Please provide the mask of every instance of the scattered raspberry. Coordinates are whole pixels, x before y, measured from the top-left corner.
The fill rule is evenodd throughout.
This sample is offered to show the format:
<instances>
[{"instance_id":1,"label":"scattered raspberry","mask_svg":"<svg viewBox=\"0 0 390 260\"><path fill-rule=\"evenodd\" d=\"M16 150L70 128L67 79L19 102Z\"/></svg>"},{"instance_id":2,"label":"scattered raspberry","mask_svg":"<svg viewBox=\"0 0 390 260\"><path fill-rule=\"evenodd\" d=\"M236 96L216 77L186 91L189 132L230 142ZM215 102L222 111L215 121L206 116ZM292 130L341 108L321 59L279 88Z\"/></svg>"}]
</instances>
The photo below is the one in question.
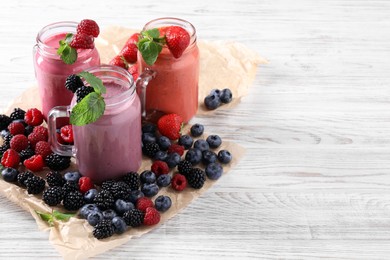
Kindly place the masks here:
<instances>
[{"instance_id":1,"label":"scattered raspberry","mask_svg":"<svg viewBox=\"0 0 390 260\"><path fill-rule=\"evenodd\" d=\"M148 207L154 207L154 204L152 200L146 197L142 197L138 199L136 203L136 208L144 212L145 212Z\"/></svg>"},{"instance_id":2,"label":"scattered raspberry","mask_svg":"<svg viewBox=\"0 0 390 260\"><path fill-rule=\"evenodd\" d=\"M178 153L181 157L184 153L184 147L180 145L176 144L172 144L168 149L168 153L170 154L171 153Z\"/></svg>"},{"instance_id":3,"label":"scattered raspberry","mask_svg":"<svg viewBox=\"0 0 390 260\"><path fill-rule=\"evenodd\" d=\"M94 185L92 181L89 177L81 177L79 180L79 188L80 192L84 194L89 190L95 187L94 186Z\"/></svg>"},{"instance_id":4,"label":"scattered raspberry","mask_svg":"<svg viewBox=\"0 0 390 260\"><path fill-rule=\"evenodd\" d=\"M48 155L50 155L52 152L51 147L49 143L45 141L40 141L36 143L34 151L35 151L35 154L40 155L41 155L44 160Z\"/></svg>"},{"instance_id":5,"label":"scattered raspberry","mask_svg":"<svg viewBox=\"0 0 390 260\"><path fill-rule=\"evenodd\" d=\"M128 64L123 57L124 56L118 55L114 57L109 63L111 65L118 66L125 69L128 69Z\"/></svg>"},{"instance_id":6,"label":"scattered raspberry","mask_svg":"<svg viewBox=\"0 0 390 260\"><path fill-rule=\"evenodd\" d=\"M13 135L24 134L25 129L24 125L20 122L11 122L8 126L8 128L9 132Z\"/></svg>"},{"instance_id":7,"label":"scattered raspberry","mask_svg":"<svg viewBox=\"0 0 390 260\"><path fill-rule=\"evenodd\" d=\"M173 114L167 114L163 116L159 119L157 123L158 129L161 135L167 136L170 140L174 140L179 139L180 135L181 128L182 128L183 122L182 118L179 115L171 113Z\"/></svg>"},{"instance_id":8,"label":"scattered raspberry","mask_svg":"<svg viewBox=\"0 0 390 260\"><path fill-rule=\"evenodd\" d=\"M70 44L71 47L77 49L93 49L94 47L94 41L93 37L86 34L81 33L79 34L75 34Z\"/></svg>"},{"instance_id":9,"label":"scattered raspberry","mask_svg":"<svg viewBox=\"0 0 390 260\"><path fill-rule=\"evenodd\" d=\"M78 24L77 29L77 34L85 34L97 38L100 32L100 30L98 24L93 20L88 19L84 19Z\"/></svg>"},{"instance_id":10,"label":"scattered raspberry","mask_svg":"<svg viewBox=\"0 0 390 260\"><path fill-rule=\"evenodd\" d=\"M172 179L171 181L171 185L173 189L177 191L181 191L185 189L187 185L187 181L184 175L180 174L175 174Z\"/></svg>"},{"instance_id":11,"label":"scattered raspberry","mask_svg":"<svg viewBox=\"0 0 390 260\"><path fill-rule=\"evenodd\" d=\"M28 147L29 144L28 141L27 137L22 134L18 134L14 136L13 136L10 142L10 148L16 151L16 152L20 152Z\"/></svg>"},{"instance_id":12,"label":"scattered raspberry","mask_svg":"<svg viewBox=\"0 0 390 260\"><path fill-rule=\"evenodd\" d=\"M73 143L74 140L73 135L72 125L65 125L60 129L60 133L61 137L65 142L69 143Z\"/></svg>"},{"instance_id":13,"label":"scattered raspberry","mask_svg":"<svg viewBox=\"0 0 390 260\"><path fill-rule=\"evenodd\" d=\"M151 167L151 171L154 172L157 177L160 175L164 174L168 174L169 172L169 168L166 162L158 160L157 160L155 161L154 161Z\"/></svg>"},{"instance_id":14,"label":"scattered raspberry","mask_svg":"<svg viewBox=\"0 0 390 260\"><path fill-rule=\"evenodd\" d=\"M1 164L5 167L12 168L17 168L20 162L20 158L19 153L12 149L9 149L4 152L4 153L1 160Z\"/></svg>"},{"instance_id":15,"label":"scattered raspberry","mask_svg":"<svg viewBox=\"0 0 390 260\"><path fill-rule=\"evenodd\" d=\"M30 143L30 146L33 148L35 148L35 145L40 141L47 141L47 140L46 136L42 133L33 133L35 132L32 133L28 135L28 139Z\"/></svg>"},{"instance_id":16,"label":"scattered raspberry","mask_svg":"<svg viewBox=\"0 0 390 260\"><path fill-rule=\"evenodd\" d=\"M25 160L23 164L29 170L33 172L41 171L43 169L44 165L44 161L42 156L40 155L35 155L31 157L30 158Z\"/></svg>"},{"instance_id":17,"label":"scattered raspberry","mask_svg":"<svg viewBox=\"0 0 390 260\"><path fill-rule=\"evenodd\" d=\"M67 144L62 138L60 133L58 132L56 133L57 141L58 143L63 144Z\"/></svg>"},{"instance_id":18,"label":"scattered raspberry","mask_svg":"<svg viewBox=\"0 0 390 260\"><path fill-rule=\"evenodd\" d=\"M42 124L43 122L43 116L41 111L35 108L30 108L32 109L28 109L25 115L25 117L24 119L27 124L33 126L37 126Z\"/></svg>"},{"instance_id":19,"label":"scattered raspberry","mask_svg":"<svg viewBox=\"0 0 390 260\"><path fill-rule=\"evenodd\" d=\"M129 73L133 76L134 81L136 81L137 80L139 75L138 70L138 64L135 64L131 66L128 69Z\"/></svg>"},{"instance_id":20,"label":"scattered raspberry","mask_svg":"<svg viewBox=\"0 0 390 260\"><path fill-rule=\"evenodd\" d=\"M34 127L32 132L35 133L40 133L44 135L47 141L48 139L48 129L46 127L42 126L38 126Z\"/></svg>"},{"instance_id":21,"label":"scattered raspberry","mask_svg":"<svg viewBox=\"0 0 390 260\"><path fill-rule=\"evenodd\" d=\"M143 222L144 225L154 225L159 223L161 216L160 218L160 213L153 207L148 207L145 212L145 216Z\"/></svg>"},{"instance_id":22,"label":"scattered raspberry","mask_svg":"<svg viewBox=\"0 0 390 260\"><path fill-rule=\"evenodd\" d=\"M170 26L166 29L165 34L166 43L168 47L168 48L172 54L175 58L179 58L183 53L190 43L190 38L191 38L188 32L183 28L179 26Z\"/></svg>"}]
</instances>

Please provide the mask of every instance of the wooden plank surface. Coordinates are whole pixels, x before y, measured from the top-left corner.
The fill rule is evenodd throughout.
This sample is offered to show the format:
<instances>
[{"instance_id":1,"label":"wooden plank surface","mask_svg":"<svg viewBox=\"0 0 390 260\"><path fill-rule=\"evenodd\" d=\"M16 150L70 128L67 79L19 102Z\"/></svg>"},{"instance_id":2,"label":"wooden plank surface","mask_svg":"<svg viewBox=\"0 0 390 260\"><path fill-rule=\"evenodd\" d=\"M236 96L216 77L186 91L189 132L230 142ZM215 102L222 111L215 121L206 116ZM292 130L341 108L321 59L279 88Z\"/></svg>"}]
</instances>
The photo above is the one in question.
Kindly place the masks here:
<instances>
[{"instance_id":1,"label":"wooden plank surface","mask_svg":"<svg viewBox=\"0 0 390 260\"><path fill-rule=\"evenodd\" d=\"M69 0L66 4L48 0L36 1L19 0L15 1L3 1L0 10L0 108L5 108L7 104L35 82L32 60L32 49L37 31L46 24L63 20L96 19L103 28L112 25L141 28L145 22L157 17L174 16L189 20L196 26L199 38L210 40L230 40L242 42L269 60L269 64L260 67L253 86L240 105L231 110L220 109L214 116L204 115L191 121L204 124L207 130L246 147L247 152L241 163L205 194L175 217L149 234L99 256L95 259L248 259L271 258L303 259L322 258L353 259L389 259L390 253L390 89L390 2L386 0L363 1L341 0L258 1L254 0L216 2L201 0L192 2L178 1L82 1ZM4 197L0 197L0 259L60 259L59 255L48 241L48 234L38 230L30 214L12 204Z\"/></svg>"}]
</instances>

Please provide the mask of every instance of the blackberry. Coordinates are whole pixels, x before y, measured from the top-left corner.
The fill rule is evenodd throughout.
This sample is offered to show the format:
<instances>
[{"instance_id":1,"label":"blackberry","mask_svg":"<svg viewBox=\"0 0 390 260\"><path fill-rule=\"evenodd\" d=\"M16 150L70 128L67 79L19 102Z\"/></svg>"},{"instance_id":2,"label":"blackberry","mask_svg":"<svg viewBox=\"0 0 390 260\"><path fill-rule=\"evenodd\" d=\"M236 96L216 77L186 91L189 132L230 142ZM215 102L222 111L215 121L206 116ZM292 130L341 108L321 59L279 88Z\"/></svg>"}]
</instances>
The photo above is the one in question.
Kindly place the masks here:
<instances>
[{"instance_id":1,"label":"blackberry","mask_svg":"<svg viewBox=\"0 0 390 260\"><path fill-rule=\"evenodd\" d=\"M94 89L91 87L87 86L83 86L79 88L78 88L75 93L76 93L77 97L77 103L81 101L84 97L93 92L94 92Z\"/></svg>"},{"instance_id":2,"label":"blackberry","mask_svg":"<svg viewBox=\"0 0 390 260\"><path fill-rule=\"evenodd\" d=\"M137 209L133 209L129 211L128 211L123 214L123 218L125 222L128 226L134 227L138 227L142 225L144 218L144 214L141 210Z\"/></svg>"},{"instance_id":3,"label":"blackberry","mask_svg":"<svg viewBox=\"0 0 390 260\"><path fill-rule=\"evenodd\" d=\"M12 121L12 119L6 115L2 114L0 116L0 131L6 129L8 126Z\"/></svg>"},{"instance_id":4,"label":"blackberry","mask_svg":"<svg viewBox=\"0 0 390 260\"><path fill-rule=\"evenodd\" d=\"M106 190L102 190L95 196L94 201L94 203L100 208L98 209L104 210L109 209L114 207L115 200L113 195L112 195L110 191Z\"/></svg>"},{"instance_id":5,"label":"blackberry","mask_svg":"<svg viewBox=\"0 0 390 260\"><path fill-rule=\"evenodd\" d=\"M45 186L45 180L38 176L33 175L33 176L27 178L24 183L25 184L27 188L27 192L30 194L39 194L44 190Z\"/></svg>"},{"instance_id":6,"label":"blackberry","mask_svg":"<svg viewBox=\"0 0 390 260\"><path fill-rule=\"evenodd\" d=\"M111 189L115 183L115 181L111 180L106 180L108 181L104 181L101 185L101 189L104 190L106 190L111 192Z\"/></svg>"},{"instance_id":7,"label":"blackberry","mask_svg":"<svg viewBox=\"0 0 390 260\"><path fill-rule=\"evenodd\" d=\"M23 172L19 174L18 173L17 179L18 183L23 187L26 187L25 181L30 177L32 177L35 175L30 171L26 171L24 172Z\"/></svg>"},{"instance_id":8,"label":"blackberry","mask_svg":"<svg viewBox=\"0 0 390 260\"><path fill-rule=\"evenodd\" d=\"M61 202L63 198L63 191L61 187L53 186L55 187L50 187L46 190L44 192L42 198L45 203L50 206L55 206L61 203Z\"/></svg>"},{"instance_id":9,"label":"blackberry","mask_svg":"<svg viewBox=\"0 0 390 260\"><path fill-rule=\"evenodd\" d=\"M107 238L113 235L114 234L114 230L112 225L112 221L107 219L103 219L99 223L98 222L94 228L93 232L93 236L98 239L100 240L101 239Z\"/></svg>"},{"instance_id":10,"label":"blackberry","mask_svg":"<svg viewBox=\"0 0 390 260\"><path fill-rule=\"evenodd\" d=\"M181 175L187 176L190 172L192 168L192 163L186 160L181 160L183 161L180 161L178 165L178 169L179 173L183 174Z\"/></svg>"},{"instance_id":11,"label":"blackberry","mask_svg":"<svg viewBox=\"0 0 390 260\"><path fill-rule=\"evenodd\" d=\"M66 156L62 156L58 154L54 153L52 153L46 157L45 162L48 167L52 170L57 170L55 171L63 170L69 167L70 165L70 157Z\"/></svg>"},{"instance_id":12,"label":"blackberry","mask_svg":"<svg viewBox=\"0 0 390 260\"><path fill-rule=\"evenodd\" d=\"M79 186L77 182L68 181L63 184L62 189L64 193L64 195L69 194L67 193L79 191Z\"/></svg>"},{"instance_id":13,"label":"blackberry","mask_svg":"<svg viewBox=\"0 0 390 260\"><path fill-rule=\"evenodd\" d=\"M9 146L8 146L4 144L0 146L0 155L4 154L4 153L8 148L9 150Z\"/></svg>"},{"instance_id":14,"label":"blackberry","mask_svg":"<svg viewBox=\"0 0 390 260\"><path fill-rule=\"evenodd\" d=\"M27 149L23 150L19 153L20 159L20 160L22 163L27 159L33 156L34 155L35 155L34 149L33 151L31 148L25 148Z\"/></svg>"},{"instance_id":15,"label":"blackberry","mask_svg":"<svg viewBox=\"0 0 390 260\"><path fill-rule=\"evenodd\" d=\"M143 149L143 153L147 156L151 158L155 157L154 156L160 149L159 145L156 143L148 143L144 145L142 151Z\"/></svg>"},{"instance_id":16,"label":"blackberry","mask_svg":"<svg viewBox=\"0 0 390 260\"><path fill-rule=\"evenodd\" d=\"M121 181L117 182L115 182L112 186L110 190L111 194L113 195L114 199L125 199L129 193L131 191L129 187L125 182Z\"/></svg>"},{"instance_id":17,"label":"blackberry","mask_svg":"<svg viewBox=\"0 0 390 260\"><path fill-rule=\"evenodd\" d=\"M123 181L129 186L130 190L138 190L140 186L140 181L139 176L137 172L130 172L128 173L122 177L122 181Z\"/></svg>"},{"instance_id":18,"label":"blackberry","mask_svg":"<svg viewBox=\"0 0 390 260\"><path fill-rule=\"evenodd\" d=\"M80 87L84 86L83 82L79 76L74 74L68 76L65 82L65 86L66 88L74 93L75 93L77 89L82 88Z\"/></svg>"},{"instance_id":19,"label":"blackberry","mask_svg":"<svg viewBox=\"0 0 390 260\"><path fill-rule=\"evenodd\" d=\"M82 193L78 191L74 191L64 195L63 201L63 205L66 210L71 211L75 211L81 208L85 203L84 198Z\"/></svg>"},{"instance_id":20,"label":"blackberry","mask_svg":"<svg viewBox=\"0 0 390 260\"><path fill-rule=\"evenodd\" d=\"M9 133L9 134L3 137L3 144L8 146L9 148L10 146L10 142L13 136L13 135Z\"/></svg>"},{"instance_id":21,"label":"blackberry","mask_svg":"<svg viewBox=\"0 0 390 260\"><path fill-rule=\"evenodd\" d=\"M10 115L11 120L16 120L20 119L24 120L25 114L26 112L20 108L14 108L14 110Z\"/></svg>"},{"instance_id":22,"label":"blackberry","mask_svg":"<svg viewBox=\"0 0 390 260\"><path fill-rule=\"evenodd\" d=\"M47 173L46 177L46 181L50 187L58 186L61 187L66 183L66 181L62 175L62 174L57 171L51 171Z\"/></svg>"},{"instance_id":23,"label":"blackberry","mask_svg":"<svg viewBox=\"0 0 390 260\"><path fill-rule=\"evenodd\" d=\"M193 168L187 176L186 174L186 178L189 185L190 186L195 189L199 189L202 188L205 182L206 178L205 172L199 168Z\"/></svg>"}]
</instances>

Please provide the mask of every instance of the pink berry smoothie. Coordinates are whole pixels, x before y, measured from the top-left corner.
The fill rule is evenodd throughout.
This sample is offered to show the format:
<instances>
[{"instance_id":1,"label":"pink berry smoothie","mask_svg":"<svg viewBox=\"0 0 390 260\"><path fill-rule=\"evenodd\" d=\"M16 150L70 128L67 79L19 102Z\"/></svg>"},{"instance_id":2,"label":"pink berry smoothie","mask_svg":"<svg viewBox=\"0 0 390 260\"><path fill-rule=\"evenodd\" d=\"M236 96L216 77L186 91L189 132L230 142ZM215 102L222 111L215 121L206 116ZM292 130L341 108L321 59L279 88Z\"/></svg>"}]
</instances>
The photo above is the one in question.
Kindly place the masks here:
<instances>
[{"instance_id":1,"label":"pink berry smoothie","mask_svg":"<svg viewBox=\"0 0 390 260\"><path fill-rule=\"evenodd\" d=\"M72 74L76 74L90 67L100 65L100 58L97 49L82 49L78 50L78 57L76 63L69 65L64 63L56 53L59 46L59 41L65 38L66 33L71 33L76 30L77 23L69 22L57 23L43 28L37 37L37 44L34 48L34 62L35 72L42 106L42 110L45 120L51 108L58 106L69 105L74 94L65 88L65 81L68 76Z\"/></svg>"},{"instance_id":2,"label":"pink berry smoothie","mask_svg":"<svg viewBox=\"0 0 390 260\"><path fill-rule=\"evenodd\" d=\"M104 95L106 104L106 108L103 116L93 123L82 126L73 126L74 136L75 156L79 171L84 176L90 177L94 182L99 183L106 180L118 178L131 171L138 171L142 161L141 138L141 106L140 101L134 90L132 95L128 95L129 90L114 82L104 82L108 92ZM72 104L76 101L73 99Z\"/></svg>"}]
</instances>

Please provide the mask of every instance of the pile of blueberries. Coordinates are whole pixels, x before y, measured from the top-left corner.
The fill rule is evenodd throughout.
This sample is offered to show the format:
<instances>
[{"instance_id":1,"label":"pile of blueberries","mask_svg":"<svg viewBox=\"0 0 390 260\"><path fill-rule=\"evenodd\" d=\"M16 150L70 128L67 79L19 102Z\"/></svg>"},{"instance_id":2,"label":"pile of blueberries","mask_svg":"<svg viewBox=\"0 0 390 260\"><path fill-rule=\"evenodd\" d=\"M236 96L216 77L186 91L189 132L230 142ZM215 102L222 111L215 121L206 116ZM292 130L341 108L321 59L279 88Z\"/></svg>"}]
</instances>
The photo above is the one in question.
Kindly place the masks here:
<instances>
[{"instance_id":1,"label":"pile of blueberries","mask_svg":"<svg viewBox=\"0 0 390 260\"><path fill-rule=\"evenodd\" d=\"M213 89L204 99L204 103L207 109L212 110L214 110L223 104L227 104L231 102L233 98L233 96L231 90L227 88L221 90L219 89Z\"/></svg>"}]
</instances>

